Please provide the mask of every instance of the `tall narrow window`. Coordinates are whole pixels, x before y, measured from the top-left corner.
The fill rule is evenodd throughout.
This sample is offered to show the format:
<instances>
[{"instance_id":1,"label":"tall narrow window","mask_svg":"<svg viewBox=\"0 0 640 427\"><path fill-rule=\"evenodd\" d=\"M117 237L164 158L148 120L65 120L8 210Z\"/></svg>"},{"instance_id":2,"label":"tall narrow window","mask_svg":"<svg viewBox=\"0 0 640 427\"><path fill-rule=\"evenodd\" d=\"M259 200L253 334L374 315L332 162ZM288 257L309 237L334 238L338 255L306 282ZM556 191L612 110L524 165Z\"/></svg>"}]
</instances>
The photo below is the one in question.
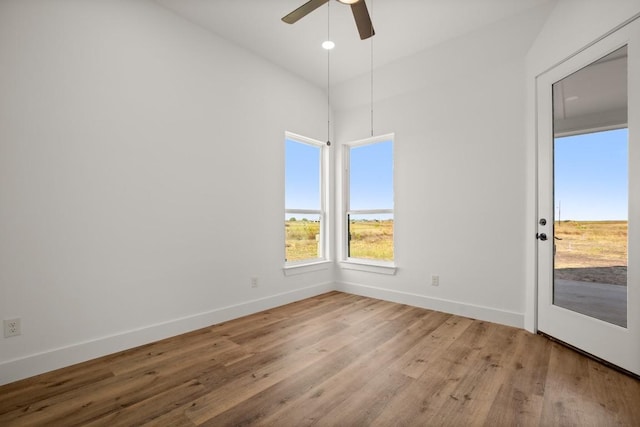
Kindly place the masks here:
<instances>
[{"instance_id":1,"label":"tall narrow window","mask_svg":"<svg viewBox=\"0 0 640 427\"><path fill-rule=\"evenodd\" d=\"M302 136L287 133L285 140L285 263L290 264L302 264L325 259L325 175L325 144Z\"/></svg>"},{"instance_id":2,"label":"tall narrow window","mask_svg":"<svg viewBox=\"0 0 640 427\"><path fill-rule=\"evenodd\" d=\"M391 134L383 137L373 138L346 145L345 152L346 177L345 190L345 223L346 227L345 250L347 260L357 260L373 262L391 263L394 259L394 209L393 174L393 138Z\"/></svg>"}]
</instances>

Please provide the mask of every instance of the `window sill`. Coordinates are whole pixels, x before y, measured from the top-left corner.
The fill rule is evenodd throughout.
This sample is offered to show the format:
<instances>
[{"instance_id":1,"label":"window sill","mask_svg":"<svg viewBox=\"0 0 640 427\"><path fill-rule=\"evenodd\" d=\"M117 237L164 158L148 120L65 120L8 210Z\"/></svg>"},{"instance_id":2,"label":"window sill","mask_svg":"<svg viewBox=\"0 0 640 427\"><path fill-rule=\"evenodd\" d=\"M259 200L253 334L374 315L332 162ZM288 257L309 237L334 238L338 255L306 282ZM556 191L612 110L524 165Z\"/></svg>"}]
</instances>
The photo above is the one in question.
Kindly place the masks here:
<instances>
[{"instance_id":1,"label":"window sill","mask_svg":"<svg viewBox=\"0 0 640 427\"><path fill-rule=\"evenodd\" d=\"M380 274L395 275L397 268L394 264L388 263L377 263L373 262L359 261L348 260L340 262L340 267L343 269L362 271Z\"/></svg>"},{"instance_id":2,"label":"window sill","mask_svg":"<svg viewBox=\"0 0 640 427\"><path fill-rule=\"evenodd\" d=\"M287 265L283 267L283 271L285 276L289 276L324 270L328 270L333 263L327 260L320 260L307 263L299 264Z\"/></svg>"}]
</instances>

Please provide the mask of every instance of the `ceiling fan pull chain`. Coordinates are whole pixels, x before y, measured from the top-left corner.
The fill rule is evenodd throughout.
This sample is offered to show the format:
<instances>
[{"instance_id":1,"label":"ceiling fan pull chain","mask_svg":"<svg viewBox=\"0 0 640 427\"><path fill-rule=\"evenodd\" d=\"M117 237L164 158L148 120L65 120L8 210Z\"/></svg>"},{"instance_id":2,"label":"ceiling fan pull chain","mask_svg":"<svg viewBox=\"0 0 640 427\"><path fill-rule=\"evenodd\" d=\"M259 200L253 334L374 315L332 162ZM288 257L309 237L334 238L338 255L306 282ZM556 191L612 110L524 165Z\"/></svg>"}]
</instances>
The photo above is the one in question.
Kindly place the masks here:
<instances>
[{"instance_id":1,"label":"ceiling fan pull chain","mask_svg":"<svg viewBox=\"0 0 640 427\"><path fill-rule=\"evenodd\" d=\"M370 56L370 86L371 84L370 93L371 93L370 106L371 112L370 110L371 118L370 117L371 124L371 136L374 137L374 105L373 107L374 99L374 85L373 70L374 58L373 33L373 28L371 25L371 36L369 37L370 41L370 49L371 47ZM371 17L373 14L373 0L371 0Z\"/></svg>"},{"instance_id":2,"label":"ceiling fan pull chain","mask_svg":"<svg viewBox=\"0 0 640 427\"><path fill-rule=\"evenodd\" d=\"M329 48L327 51L327 146L331 146L330 137L330 120L331 110L330 97L331 93L330 84L330 54L331 50ZM330 35L330 1L327 4L327 40L331 40Z\"/></svg>"}]
</instances>

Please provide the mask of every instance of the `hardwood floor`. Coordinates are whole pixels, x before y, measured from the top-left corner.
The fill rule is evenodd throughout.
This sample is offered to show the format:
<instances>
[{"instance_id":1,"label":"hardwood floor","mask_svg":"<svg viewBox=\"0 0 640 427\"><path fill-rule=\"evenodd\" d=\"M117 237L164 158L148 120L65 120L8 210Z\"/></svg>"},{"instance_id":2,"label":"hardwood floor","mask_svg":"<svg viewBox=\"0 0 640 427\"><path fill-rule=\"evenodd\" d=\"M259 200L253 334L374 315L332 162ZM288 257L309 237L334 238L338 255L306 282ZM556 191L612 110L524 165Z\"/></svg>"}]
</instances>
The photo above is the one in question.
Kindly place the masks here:
<instances>
[{"instance_id":1,"label":"hardwood floor","mask_svg":"<svg viewBox=\"0 0 640 427\"><path fill-rule=\"evenodd\" d=\"M269 425L278 426L327 425L344 426L481 425L496 426L561 425L574 426L640 425L640 382L537 335L522 330L428 310L336 292L330 293L0 387L0 426L41 426L130 426L135 425L186 426Z\"/></svg>"}]
</instances>

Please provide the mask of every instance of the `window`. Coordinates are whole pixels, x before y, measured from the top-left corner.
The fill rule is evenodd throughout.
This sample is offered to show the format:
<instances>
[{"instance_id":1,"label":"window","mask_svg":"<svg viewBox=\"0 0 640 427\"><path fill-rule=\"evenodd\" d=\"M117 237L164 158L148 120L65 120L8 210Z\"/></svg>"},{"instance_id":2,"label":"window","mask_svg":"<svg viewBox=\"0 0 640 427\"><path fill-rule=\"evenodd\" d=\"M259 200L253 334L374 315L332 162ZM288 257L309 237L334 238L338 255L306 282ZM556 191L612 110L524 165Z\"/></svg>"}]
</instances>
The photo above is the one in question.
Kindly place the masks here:
<instances>
[{"instance_id":1,"label":"window","mask_svg":"<svg viewBox=\"0 0 640 427\"><path fill-rule=\"evenodd\" d=\"M287 132L285 139L285 261L287 265L303 264L325 260L325 242L326 238L325 223L325 167L326 147L324 143Z\"/></svg>"},{"instance_id":2,"label":"window","mask_svg":"<svg viewBox=\"0 0 640 427\"><path fill-rule=\"evenodd\" d=\"M345 257L347 261L356 261L375 264L392 264L394 259L394 237L393 146L393 135L387 135L345 145L345 200Z\"/></svg>"}]
</instances>

